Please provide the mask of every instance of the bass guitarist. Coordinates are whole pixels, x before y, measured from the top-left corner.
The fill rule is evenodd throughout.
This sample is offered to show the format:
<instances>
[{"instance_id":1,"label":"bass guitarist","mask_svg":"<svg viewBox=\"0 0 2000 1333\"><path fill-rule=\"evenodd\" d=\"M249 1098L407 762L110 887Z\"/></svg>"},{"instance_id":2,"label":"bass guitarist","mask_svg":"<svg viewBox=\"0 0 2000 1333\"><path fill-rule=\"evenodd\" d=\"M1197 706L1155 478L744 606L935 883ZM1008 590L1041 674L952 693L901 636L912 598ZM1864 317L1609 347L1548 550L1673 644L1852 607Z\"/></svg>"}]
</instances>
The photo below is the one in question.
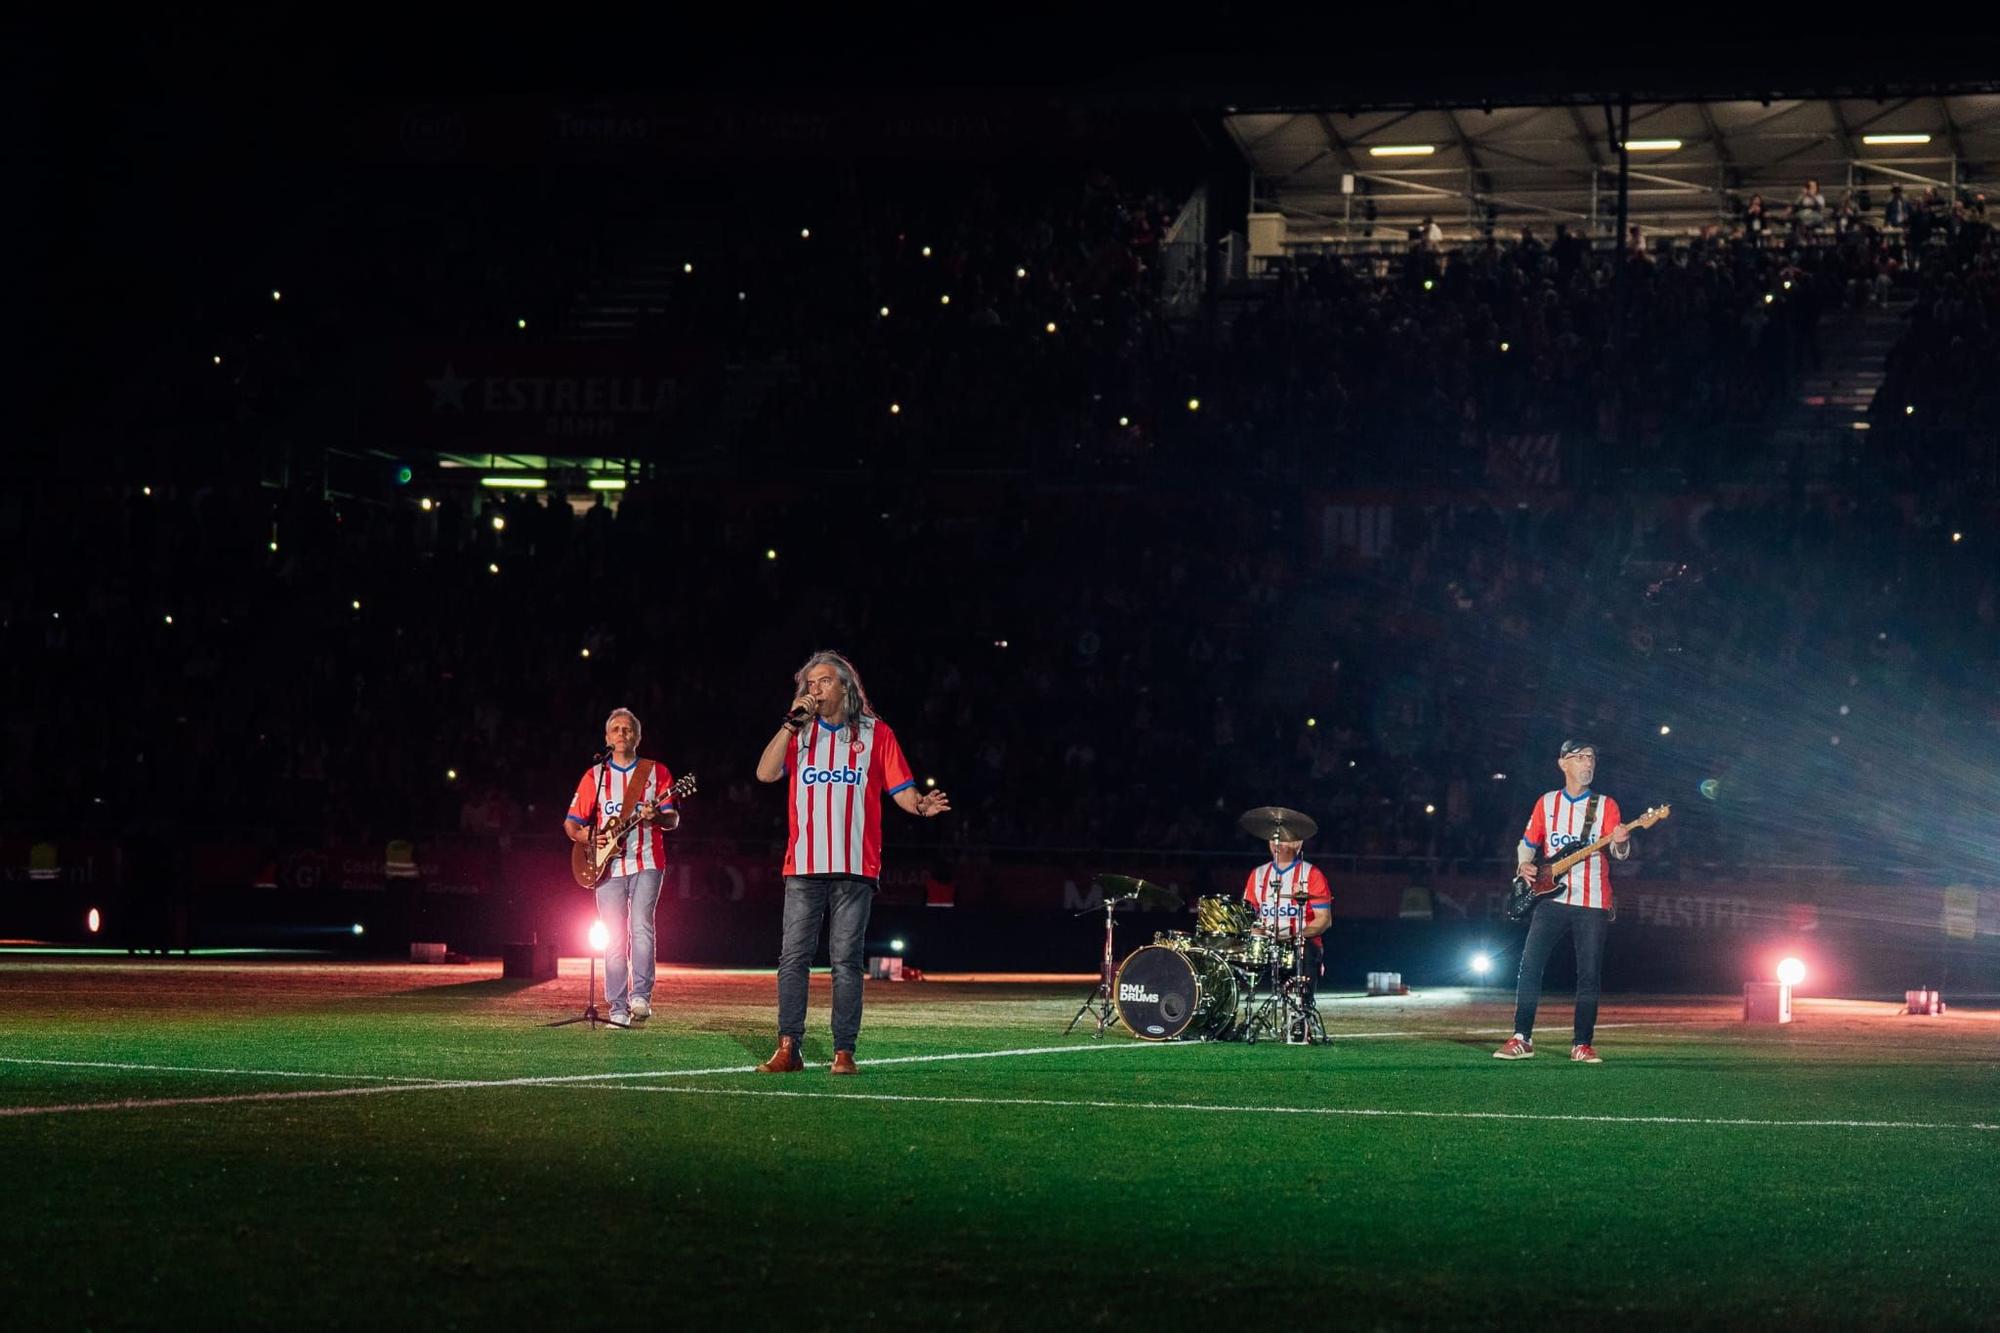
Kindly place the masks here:
<instances>
[{"instance_id":1,"label":"bass guitarist","mask_svg":"<svg viewBox=\"0 0 2000 1333\"><path fill-rule=\"evenodd\" d=\"M1519 967L1513 1036L1494 1053L1496 1058L1512 1060L1533 1057L1532 1031L1548 959L1565 932L1572 933L1577 969L1572 1062L1602 1063L1592 1044L1600 996L1602 952L1614 905L1607 858L1600 851L1568 871L1564 887L1542 899L1534 908ZM1596 748L1587 741L1573 739L1562 742L1557 763L1565 778L1564 787L1544 794L1535 804L1519 846L1517 874L1531 882L1536 876L1538 859L1598 840L1608 827L1610 856L1623 861L1631 854L1631 829L1623 823L1616 800L1591 791L1596 765Z\"/></svg>"},{"instance_id":2,"label":"bass guitarist","mask_svg":"<svg viewBox=\"0 0 2000 1333\"><path fill-rule=\"evenodd\" d=\"M664 833L678 827L680 813L673 807L672 776L664 764L638 758L641 722L628 708L617 708L606 718L604 738L608 754L581 777L564 820L567 834L576 843L603 836L601 831L624 813L629 802L639 802L639 822L631 828L596 889L596 906L608 934L605 962L605 992L612 1022L625 1024L650 1018L656 954L655 916L664 872Z\"/></svg>"}]
</instances>

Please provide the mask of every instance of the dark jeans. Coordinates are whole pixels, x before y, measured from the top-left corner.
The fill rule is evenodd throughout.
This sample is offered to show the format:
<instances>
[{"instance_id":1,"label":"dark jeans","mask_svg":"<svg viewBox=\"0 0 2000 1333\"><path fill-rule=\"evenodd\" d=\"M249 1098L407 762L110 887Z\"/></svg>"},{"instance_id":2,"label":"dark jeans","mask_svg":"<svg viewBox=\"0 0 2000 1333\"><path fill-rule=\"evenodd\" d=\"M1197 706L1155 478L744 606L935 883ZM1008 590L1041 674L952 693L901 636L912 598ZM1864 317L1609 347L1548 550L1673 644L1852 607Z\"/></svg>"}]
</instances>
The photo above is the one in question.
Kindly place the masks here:
<instances>
[{"instance_id":1,"label":"dark jeans","mask_svg":"<svg viewBox=\"0 0 2000 1333\"><path fill-rule=\"evenodd\" d=\"M806 1020L809 968L817 946L822 921L831 918L828 931L833 990L832 1027L835 1051L854 1051L862 1020L863 950L876 885L873 880L842 876L787 876L781 952L778 970L779 1034L802 1042Z\"/></svg>"},{"instance_id":2,"label":"dark jeans","mask_svg":"<svg viewBox=\"0 0 2000 1333\"><path fill-rule=\"evenodd\" d=\"M1520 963L1514 1031L1525 1037L1531 1037L1542 988L1542 979L1548 959L1565 931L1572 933L1577 967L1577 977L1573 1043L1581 1045L1592 1043L1601 990L1601 961L1609 920L1605 909L1576 907L1544 900L1534 908Z\"/></svg>"}]
</instances>

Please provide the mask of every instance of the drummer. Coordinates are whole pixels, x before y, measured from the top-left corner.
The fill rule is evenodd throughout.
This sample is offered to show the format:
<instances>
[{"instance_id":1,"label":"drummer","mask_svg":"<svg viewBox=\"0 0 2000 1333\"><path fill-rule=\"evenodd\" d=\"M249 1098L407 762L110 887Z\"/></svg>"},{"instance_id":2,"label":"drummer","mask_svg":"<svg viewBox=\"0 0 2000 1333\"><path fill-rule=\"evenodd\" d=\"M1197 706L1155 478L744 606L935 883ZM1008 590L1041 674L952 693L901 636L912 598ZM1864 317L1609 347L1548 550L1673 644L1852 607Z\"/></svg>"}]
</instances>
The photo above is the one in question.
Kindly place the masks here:
<instances>
[{"instance_id":1,"label":"drummer","mask_svg":"<svg viewBox=\"0 0 2000 1333\"><path fill-rule=\"evenodd\" d=\"M1324 935L1332 922L1332 894L1325 874L1302 858L1303 832L1280 825L1269 838L1271 860L1250 872L1244 892L1244 901L1256 916L1258 928L1274 936L1289 951L1301 933L1308 942L1303 970L1309 992L1313 989L1322 967Z\"/></svg>"}]
</instances>

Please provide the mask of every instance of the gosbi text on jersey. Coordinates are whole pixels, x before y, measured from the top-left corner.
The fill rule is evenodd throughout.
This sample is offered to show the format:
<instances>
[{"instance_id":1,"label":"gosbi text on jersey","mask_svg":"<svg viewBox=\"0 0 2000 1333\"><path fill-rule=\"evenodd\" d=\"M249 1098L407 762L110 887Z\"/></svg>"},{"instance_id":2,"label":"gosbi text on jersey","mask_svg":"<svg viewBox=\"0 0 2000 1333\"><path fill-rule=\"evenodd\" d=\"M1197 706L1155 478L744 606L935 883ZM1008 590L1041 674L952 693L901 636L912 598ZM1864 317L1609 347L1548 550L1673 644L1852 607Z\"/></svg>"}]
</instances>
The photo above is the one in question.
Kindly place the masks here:
<instances>
[{"instance_id":1,"label":"gosbi text on jersey","mask_svg":"<svg viewBox=\"0 0 2000 1333\"><path fill-rule=\"evenodd\" d=\"M1261 924L1269 931L1275 922L1278 932L1285 936L1295 935L1305 927L1313 911L1332 909L1332 899L1329 882L1323 872L1301 858L1282 868L1271 860L1250 873L1243 897L1258 915ZM1307 887L1308 899L1302 906L1294 897L1301 882ZM1316 945L1324 943L1318 936L1311 941Z\"/></svg>"},{"instance_id":2,"label":"gosbi text on jersey","mask_svg":"<svg viewBox=\"0 0 2000 1333\"><path fill-rule=\"evenodd\" d=\"M1572 798L1565 790L1559 789L1544 794L1535 804L1523 835L1523 843L1552 858L1605 835L1622 821L1617 801L1607 796L1598 801L1597 813L1586 828L1585 821L1591 801L1591 791ZM1548 896L1551 901L1573 906L1609 909L1613 901L1607 856L1601 850L1567 872L1564 886Z\"/></svg>"},{"instance_id":3,"label":"gosbi text on jersey","mask_svg":"<svg viewBox=\"0 0 2000 1333\"><path fill-rule=\"evenodd\" d=\"M663 810L674 808L672 800L660 799L673 785L673 776L663 763L652 761L643 792L627 793L627 780L640 762L636 759L623 767L610 760L594 765L580 780L567 814L568 820L601 830L624 813L630 796L650 801ZM606 876L624 876L643 870L664 870L664 832L657 823L641 823L634 826L627 834L618 853L605 870Z\"/></svg>"},{"instance_id":4,"label":"gosbi text on jersey","mask_svg":"<svg viewBox=\"0 0 2000 1333\"><path fill-rule=\"evenodd\" d=\"M784 875L850 875L873 879L880 877L883 799L915 784L912 773L892 729L878 718L863 718L858 730L814 718L788 745L786 761L789 796L789 838L783 869Z\"/></svg>"}]
</instances>

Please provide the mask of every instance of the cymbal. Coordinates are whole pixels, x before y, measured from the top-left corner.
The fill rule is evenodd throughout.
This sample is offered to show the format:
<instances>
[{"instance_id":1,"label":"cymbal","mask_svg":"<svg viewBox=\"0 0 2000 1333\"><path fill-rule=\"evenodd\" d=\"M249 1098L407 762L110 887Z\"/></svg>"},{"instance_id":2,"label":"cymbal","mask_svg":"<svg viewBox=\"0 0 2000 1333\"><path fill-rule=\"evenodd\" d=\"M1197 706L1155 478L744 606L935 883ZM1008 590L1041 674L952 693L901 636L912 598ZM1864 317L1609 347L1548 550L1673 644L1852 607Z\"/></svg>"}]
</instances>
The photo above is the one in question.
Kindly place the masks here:
<instances>
[{"instance_id":1,"label":"cymbal","mask_svg":"<svg viewBox=\"0 0 2000 1333\"><path fill-rule=\"evenodd\" d=\"M1182 897L1178 890L1139 878L1112 874L1098 874L1093 881L1107 896L1115 900L1135 899L1145 906L1173 909L1182 906Z\"/></svg>"},{"instance_id":2,"label":"cymbal","mask_svg":"<svg viewBox=\"0 0 2000 1333\"><path fill-rule=\"evenodd\" d=\"M1308 815L1283 807L1258 807L1244 813L1239 819L1239 827L1249 835L1266 842L1276 838L1282 841L1302 841L1317 834L1317 825Z\"/></svg>"}]
</instances>

